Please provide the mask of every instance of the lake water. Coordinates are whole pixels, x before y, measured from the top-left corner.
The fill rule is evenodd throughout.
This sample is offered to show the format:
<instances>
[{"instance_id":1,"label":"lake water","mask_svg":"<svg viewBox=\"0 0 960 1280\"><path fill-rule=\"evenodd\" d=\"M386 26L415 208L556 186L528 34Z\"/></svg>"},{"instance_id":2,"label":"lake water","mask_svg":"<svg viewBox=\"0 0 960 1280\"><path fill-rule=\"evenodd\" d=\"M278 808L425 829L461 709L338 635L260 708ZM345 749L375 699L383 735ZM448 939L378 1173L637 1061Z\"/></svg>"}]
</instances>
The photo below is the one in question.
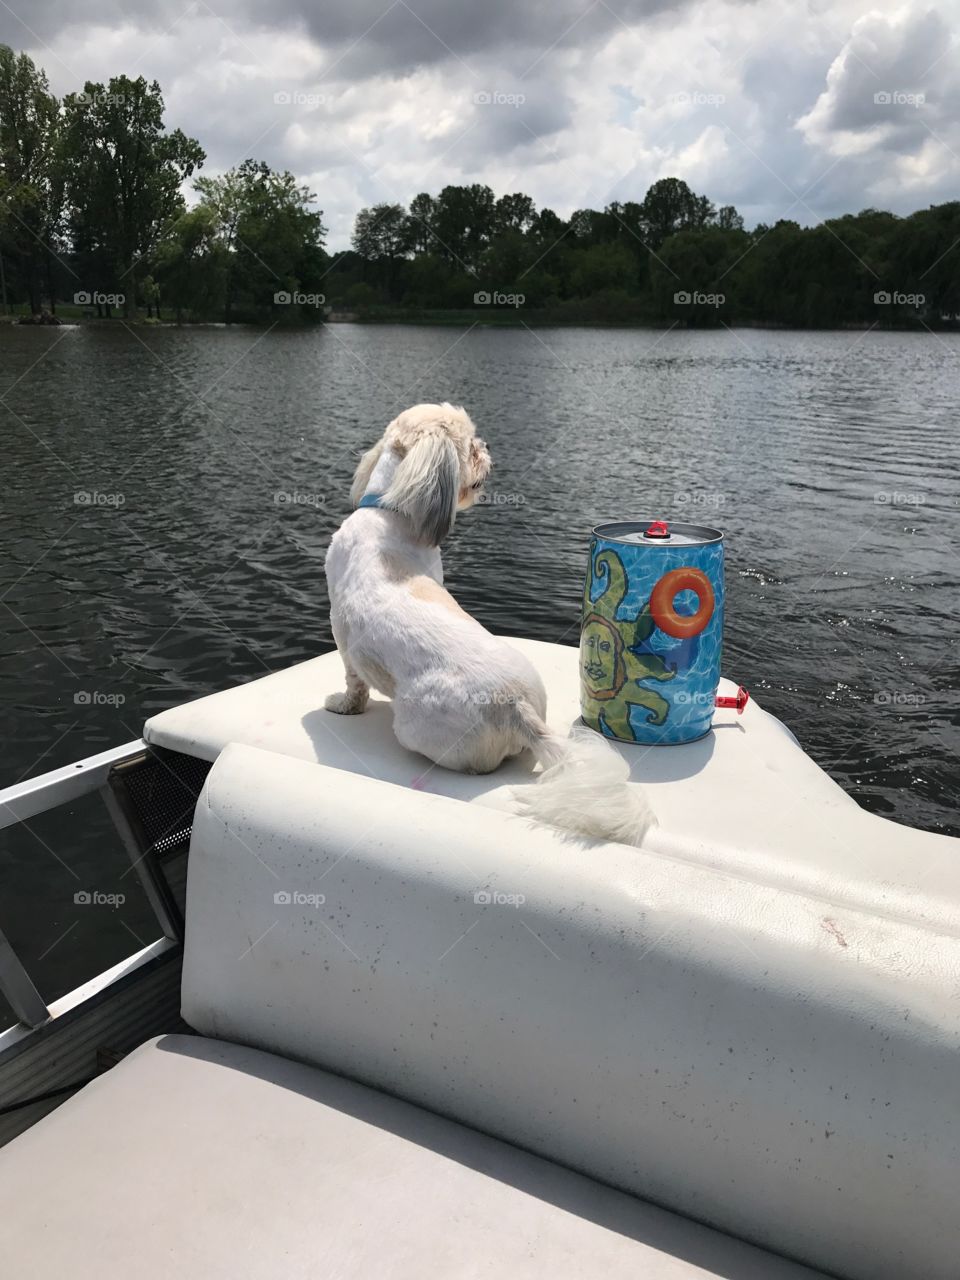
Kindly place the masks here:
<instances>
[{"instance_id":1,"label":"lake water","mask_svg":"<svg viewBox=\"0 0 960 1280\"><path fill-rule=\"evenodd\" d=\"M335 326L303 332L114 326L40 330L0 327L0 398L4 449L3 554L0 565L3 672L0 777L6 784L139 736L145 715L313 656L332 644L322 567L325 544L345 513L353 461L401 408L421 400L449 399L466 404L494 453L488 503L461 520L444 554L448 584L465 607L493 630L575 644L589 528L604 518L659 515L717 525L727 534L727 627L723 670L790 726L811 755L866 808L910 825L960 835L957 504L960 499L960 336L835 332L578 330ZM52 998L153 932L147 907L126 876L122 910L75 905L76 889L116 890L126 863L92 815L94 801L55 821L40 820L0 845L1 922Z\"/></svg>"}]
</instances>

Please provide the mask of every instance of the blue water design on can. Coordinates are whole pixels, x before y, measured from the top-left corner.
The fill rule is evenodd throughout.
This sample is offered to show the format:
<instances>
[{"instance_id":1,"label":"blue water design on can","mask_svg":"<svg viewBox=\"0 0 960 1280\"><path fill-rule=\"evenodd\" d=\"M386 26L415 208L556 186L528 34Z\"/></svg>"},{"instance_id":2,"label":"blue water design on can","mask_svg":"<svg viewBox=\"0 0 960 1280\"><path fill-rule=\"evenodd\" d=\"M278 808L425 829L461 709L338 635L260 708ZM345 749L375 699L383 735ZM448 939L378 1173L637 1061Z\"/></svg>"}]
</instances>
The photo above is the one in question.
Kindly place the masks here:
<instances>
[{"instance_id":1,"label":"blue water design on can","mask_svg":"<svg viewBox=\"0 0 960 1280\"><path fill-rule=\"evenodd\" d=\"M618 740L647 744L677 744L697 739L710 731L720 674L724 594L722 533L702 526L649 520L603 524L594 529L584 595L580 655L581 711L584 722L598 732Z\"/></svg>"}]
</instances>

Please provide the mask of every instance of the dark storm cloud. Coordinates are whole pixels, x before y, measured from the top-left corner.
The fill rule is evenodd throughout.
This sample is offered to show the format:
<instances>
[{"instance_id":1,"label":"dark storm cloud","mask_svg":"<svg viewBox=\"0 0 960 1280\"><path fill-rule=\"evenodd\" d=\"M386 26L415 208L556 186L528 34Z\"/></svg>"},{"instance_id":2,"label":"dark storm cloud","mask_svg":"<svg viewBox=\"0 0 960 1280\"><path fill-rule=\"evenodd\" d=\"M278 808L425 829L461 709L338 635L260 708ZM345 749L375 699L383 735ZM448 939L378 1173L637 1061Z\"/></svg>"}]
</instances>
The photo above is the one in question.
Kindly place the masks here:
<instances>
[{"instance_id":1,"label":"dark storm cloud","mask_svg":"<svg viewBox=\"0 0 960 1280\"><path fill-rule=\"evenodd\" d=\"M148 30L161 30L173 23L179 15L190 8L189 0L178 6L170 0L143 0L130 4L116 0L25 0L13 0L0 7L0 42L15 48L36 48L38 43L46 44L70 29L103 26L114 28L129 24ZM202 9L198 1L194 9Z\"/></svg>"},{"instance_id":2,"label":"dark storm cloud","mask_svg":"<svg viewBox=\"0 0 960 1280\"><path fill-rule=\"evenodd\" d=\"M414 67L459 59L468 64L471 55L501 50L509 57L517 74L555 49L587 48L617 29L630 27L656 14L686 7L687 0L617 0L615 5L603 0L533 0L532 4L506 0L453 4L446 0L361 0L313 5L307 0L250 1L226 7L221 0L209 5L203 0L138 0L134 4L112 0L40 0L16 0L8 8L0 8L0 41L20 48L46 42L74 27L137 25L153 35L171 27L182 28L190 18L216 17L242 34L258 28L304 33L333 53L338 73L353 76L405 72Z\"/></svg>"},{"instance_id":3,"label":"dark storm cloud","mask_svg":"<svg viewBox=\"0 0 960 1280\"><path fill-rule=\"evenodd\" d=\"M603 0L536 0L531 3L518 3L514 0L488 0L484 3L449 4L449 0L362 0L355 5L317 9L288 0L278 8L290 22L301 24L320 44L341 50L342 66L354 74L394 73L449 60L461 61L466 75L474 74L472 59L479 54L500 53L513 74L521 76L554 51L589 48L618 28L630 27L664 10L685 8L685 0L618 0L616 11Z\"/></svg>"}]
</instances>

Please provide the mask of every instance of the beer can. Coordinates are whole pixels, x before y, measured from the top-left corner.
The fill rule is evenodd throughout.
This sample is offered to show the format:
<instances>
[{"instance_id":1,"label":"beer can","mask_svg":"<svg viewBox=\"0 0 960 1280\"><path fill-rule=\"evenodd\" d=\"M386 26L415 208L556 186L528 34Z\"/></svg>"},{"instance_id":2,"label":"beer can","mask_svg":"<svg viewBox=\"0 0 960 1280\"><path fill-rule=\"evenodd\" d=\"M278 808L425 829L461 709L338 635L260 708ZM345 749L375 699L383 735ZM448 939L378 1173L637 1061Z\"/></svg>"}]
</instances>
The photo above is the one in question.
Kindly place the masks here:
<instances>
[{"instance_id":1,"label":"beer can","mask_svg":"<svg viewBox=\"0 0 960 1280\"><path fill-rule=\"evenodd\" d=\"M584 595L580 655L581 711L584 722L597 732L620 741L654 745L680 744L700 738L710 730L720 676L724 596L722 532L704 526L658 520L607 522L593 529Z\"/></svg>"}]
</instances>

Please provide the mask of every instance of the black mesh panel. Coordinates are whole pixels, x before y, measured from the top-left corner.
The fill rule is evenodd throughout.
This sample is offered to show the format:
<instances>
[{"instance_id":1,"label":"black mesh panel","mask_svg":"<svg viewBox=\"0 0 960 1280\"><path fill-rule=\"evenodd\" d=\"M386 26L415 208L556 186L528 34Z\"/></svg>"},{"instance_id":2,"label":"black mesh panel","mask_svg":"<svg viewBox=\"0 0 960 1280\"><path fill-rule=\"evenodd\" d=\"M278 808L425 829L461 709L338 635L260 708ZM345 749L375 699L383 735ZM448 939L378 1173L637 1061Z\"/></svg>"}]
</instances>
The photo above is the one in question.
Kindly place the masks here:
<instances>
[{"instance_id":1,"label":"black mesh panel","mask_svg":"<svg viewBox=\"0 0 960 1280\"><path fill-rule=\"evenodd\" d=\"M146 759L122 770L121 778L130 804L139 821L145 838L146 850L161 858L188 845L196 802L212 764L188 755L163 749L153 749Z\"/></svg>"}]
</instances>

